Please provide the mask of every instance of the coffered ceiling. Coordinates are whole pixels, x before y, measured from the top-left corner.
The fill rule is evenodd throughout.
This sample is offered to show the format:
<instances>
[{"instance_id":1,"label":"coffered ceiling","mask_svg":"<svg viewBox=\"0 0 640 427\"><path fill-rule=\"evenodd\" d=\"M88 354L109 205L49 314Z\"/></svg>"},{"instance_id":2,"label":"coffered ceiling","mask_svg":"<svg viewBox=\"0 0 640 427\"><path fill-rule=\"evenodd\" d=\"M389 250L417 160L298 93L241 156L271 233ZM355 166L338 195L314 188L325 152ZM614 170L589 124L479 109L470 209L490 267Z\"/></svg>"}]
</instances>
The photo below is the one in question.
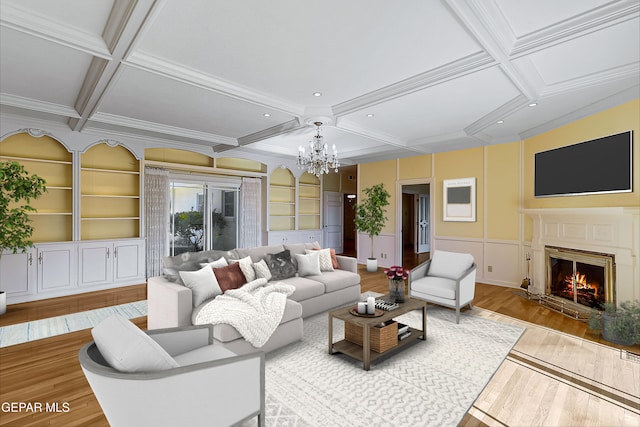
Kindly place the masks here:
<instances>
[{"instance_id":1,"label":"coffered ceiling","mask_svg":"<svg viewBox=\"0 0 640 427\"><path fill-rule=\"evenodd\" d=\"M134 138L179 148L194 147L211 155L293 161L299 145L306 145L316 129L311 123L321 117L324 140L337 146L344 165L520 140L640 96L640 2L636 0L325 0L321 1L249 0L0 0L0 101L3 114L29 116L64 123L77 132L108 132L116 139Z\"/></svg>"}]
</instances>

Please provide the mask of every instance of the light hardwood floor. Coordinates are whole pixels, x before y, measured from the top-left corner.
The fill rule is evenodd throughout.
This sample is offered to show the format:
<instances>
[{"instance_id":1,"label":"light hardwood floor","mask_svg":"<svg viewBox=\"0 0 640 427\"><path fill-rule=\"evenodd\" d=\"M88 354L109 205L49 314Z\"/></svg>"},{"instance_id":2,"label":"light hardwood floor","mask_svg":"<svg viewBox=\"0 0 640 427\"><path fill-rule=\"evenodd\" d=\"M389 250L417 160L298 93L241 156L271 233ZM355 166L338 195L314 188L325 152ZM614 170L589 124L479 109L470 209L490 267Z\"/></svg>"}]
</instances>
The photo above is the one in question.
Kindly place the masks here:
<instances>
[{"instance_id":1,"label":"light hardwood floor","mask_svg":"<svg viewBox=\"0 0 640 427\"><path fill-rule=\"evenodd\" d=\"M473 314L485 316L495 320L523 324L527 330L462 421L462 426L499 425L519 426L526 425L611 425L640 425L640 363L622 359L620 349L598 343L599 337L588 332L584 324L549 310L521 297L518 290L478 284ZM108 425L81 371L76 357L80 347L92 339L89 329L68 334L0 349L0 402L61 403L68 402L70 411L57 413L35 412L0 412L0 425L15 426L99 426ZM146 295L146 284L108 291L9 306L7 314L0 316L0 326L144 299ZM362 291L386 292L388 283L381 272L369 273L361 266ZM146 317L133 320L140 327L146 330ZM640 354L640 345L624 349Z\"/></svg>"}]
</instances>

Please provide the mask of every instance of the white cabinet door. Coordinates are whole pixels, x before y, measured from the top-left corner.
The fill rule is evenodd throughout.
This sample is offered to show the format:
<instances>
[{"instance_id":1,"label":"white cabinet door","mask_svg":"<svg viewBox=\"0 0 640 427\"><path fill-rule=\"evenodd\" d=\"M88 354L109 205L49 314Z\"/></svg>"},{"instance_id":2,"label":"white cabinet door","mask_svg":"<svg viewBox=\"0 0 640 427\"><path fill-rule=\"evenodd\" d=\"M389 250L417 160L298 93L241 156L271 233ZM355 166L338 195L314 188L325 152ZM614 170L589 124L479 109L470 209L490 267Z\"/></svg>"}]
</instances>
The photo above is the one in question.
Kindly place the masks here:
<instances>
[{"instance_id":1,"label":"white cabinet door","mask_svg":"<svg viewBox=\"0 0 640 427\"><path fill-rule=\"evenodd\" d=\"M75 270L75 246L72 244L62 244L58 245L37 246L38 269L37 278L39 292L44 292L61 290L75 287L75 281L76 277Z\"/></svg>"},{"instance_id":2,"label":"white cabinet door","mask_svg":"<svg viewBox=\"0 0 640 427\"><path fill-rule=\"evenodd\" d=\"M24 253L18 253L4 252L0 257L0 290L6 292L8 298L35 293L36 289L35 282L35 250L31 249Z\"/></svg>"},{"instance_id":3,"label":"white cabinet door","mask_svg":"<svg viewBox=\"0 0 640 427\"><path fill-rule=\"evenodd\" d=\"M116 281L122 280L133 279L137 277L143 277L145 268L144 259L144 246L143 241L134 241L130 242L126 242L116 243L114 246L114 264L115 268L114 273Z\"/></svg>"},{"instance_id":4,"label":"white cabinet door","mask_svg":"<svg viewBox=\"0 0 640 427\"><path fill-rule=\"evenodd\" d=\"M79 282L80 286L91 286L109 283L113 280L113 263L112 259L113 253L113 244L109 242L98 242L96 243L83 243L79 245Z\"/></svg>"}]
</instances>

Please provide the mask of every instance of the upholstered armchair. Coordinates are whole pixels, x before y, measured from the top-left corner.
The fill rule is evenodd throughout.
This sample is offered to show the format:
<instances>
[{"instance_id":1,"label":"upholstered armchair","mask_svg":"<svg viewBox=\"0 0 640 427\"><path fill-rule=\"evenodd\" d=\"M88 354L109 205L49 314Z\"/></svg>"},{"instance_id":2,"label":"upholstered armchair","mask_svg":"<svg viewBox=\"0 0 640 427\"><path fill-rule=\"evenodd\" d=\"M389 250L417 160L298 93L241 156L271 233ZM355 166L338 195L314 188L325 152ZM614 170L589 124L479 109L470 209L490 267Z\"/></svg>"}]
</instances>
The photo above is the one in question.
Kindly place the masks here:
<instances>
[{"instance_id":1,"label":"upholstered armchair","mask_svg":"<svg viewBox=\"0 0 640 427\"><path fill-rule=\"evenodd\" d=\"M471 309L475 291L476 265L471 254L441 251L435 250L430 259L411 270L409 276L409 296L427 301L436 304L456 309L456 323L459 323L460 309L468 304Z\"/></svg>"},{"instance_id":2,"label":"upholstered armchair","mask_svg":"<svg viewBox=\"0 0 640 427\"><path fill-rule=\"evenodd\" d=\"M264 353L258 352L239 356L219 344L213 344L213 325L192 326L151 331L147 334L122 316L113 315L91 330L95 341L86 344L79 352L79 363L107 419L111 426L231 426L257 416L259 426L264 426L265 404Z\"/></svg>"}]
</instances>

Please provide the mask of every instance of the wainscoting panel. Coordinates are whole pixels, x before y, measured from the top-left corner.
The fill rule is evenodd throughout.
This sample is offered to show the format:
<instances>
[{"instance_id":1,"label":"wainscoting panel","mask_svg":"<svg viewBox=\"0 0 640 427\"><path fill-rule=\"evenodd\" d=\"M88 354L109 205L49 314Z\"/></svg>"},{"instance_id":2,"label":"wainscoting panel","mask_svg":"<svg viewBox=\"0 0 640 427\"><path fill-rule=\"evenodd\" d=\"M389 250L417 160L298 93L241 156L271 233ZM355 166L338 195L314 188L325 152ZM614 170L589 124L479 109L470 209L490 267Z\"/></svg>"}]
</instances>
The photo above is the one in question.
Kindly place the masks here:
<instances>
[{"instance_id":1,"label":"wainscoting panel","mask_svg":"<svg viewBox=\"0 0 640 427\"><path fill-rule=\"evenodd\" d=\"M513 287L518 287L523 277L520 277L521 266L520 245L518 241L491 241L485 243L485 248L484 259L485 263L484 270L485 283ZM489 271L490 267L492 271Z\"/></svg>"},{"instance_id":2,"label":"wainscoting panel","mask_svg":"<svg viewBox=\"0 0 640 427\"><path fill-rule=\"evenodd\" d=\"M378 267L388 267L396 265L395 248L395 234L382 234L374 237L374 256L378 261ZM363 233L358 233L358 263L366 264L367 259L371 254L371 240L367 234Z\"/></svg>"},{"instance_id":3,"label":"wainscoting panel","mask_svg":"<svg viewBox=\"0 0 640 427\"><path fill-rule=\"evenodd\" d=\"M455 252L471 253L477 266L476 277L476 281L485 283L485 274L486 270L485 266L483 241L479 239L476 240L447 237L435 237L434 242L434 249Z\"/></svg>"}]
</instances>

